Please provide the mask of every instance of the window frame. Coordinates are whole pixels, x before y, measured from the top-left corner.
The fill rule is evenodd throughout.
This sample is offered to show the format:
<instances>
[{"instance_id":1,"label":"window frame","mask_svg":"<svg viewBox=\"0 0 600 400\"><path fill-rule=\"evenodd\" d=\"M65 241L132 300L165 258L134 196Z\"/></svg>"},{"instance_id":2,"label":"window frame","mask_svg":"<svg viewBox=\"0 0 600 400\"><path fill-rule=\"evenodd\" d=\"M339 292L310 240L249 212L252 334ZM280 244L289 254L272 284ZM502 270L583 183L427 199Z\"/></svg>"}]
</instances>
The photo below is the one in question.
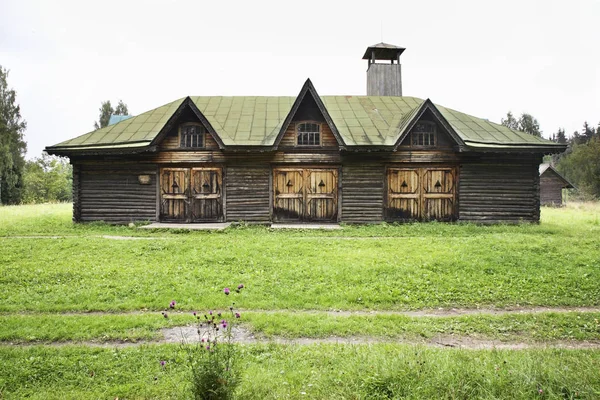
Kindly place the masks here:
<instances>
[{"instance_id":1,"label":"window frame","mask_svg":"<svg viewBox=\"0 0 600 400\"><path fill-rule=\"evenodd\" d=\"M201 149L205 148L206 144L206 136L207 130L201 123L193 122L189 122L187 123L183 123L179 125L178 132L178 144L180 149ZM184 133L184 129L191 126L195 126L200 129L199 133L190 134ZM201 146L192 146L193 140L193 136L196 136L201 139ZM186 146L182 141L184 135L190 135L190 146Z\"/></svg>"},{"instance_id":2,"label":"window frame","mask_svg":"<svg viewBox=\"0 0 600 400\"><path fill-rule=\"evenodd\" d=\"M321 147L322 145L322 132L323 134L322 126L322 122L310 120L304 121L299 121L295 123L294 131L295 133L295 146L300 148ZM309 135L307 139L310 143L310 135L319 134L318 135L318 143L310 144L303 144L299 143L300 138L300 134L299 130L301 125L305 125L307 124L315 124L318 128L318 132L301 132Z\"/></svg>"},{"instance_id":3,"label":"window frame","mask_svg":"<svg viewBox=\"0 0 600 400\"><path fill-rule=\"evenodd\" d=\"M438 139L437 124L431 121L419 121L411 128L410 135L410 146L418 148L432 148L437 146ZM416 127L420 124L430 125L433 128L431 132L427 131L416 131ZM429 139L429 143L425 145L425 141L426 135ZM422 144L419 144L418 136L422 136L421 141Z\"/></svg>"}]
</instances>

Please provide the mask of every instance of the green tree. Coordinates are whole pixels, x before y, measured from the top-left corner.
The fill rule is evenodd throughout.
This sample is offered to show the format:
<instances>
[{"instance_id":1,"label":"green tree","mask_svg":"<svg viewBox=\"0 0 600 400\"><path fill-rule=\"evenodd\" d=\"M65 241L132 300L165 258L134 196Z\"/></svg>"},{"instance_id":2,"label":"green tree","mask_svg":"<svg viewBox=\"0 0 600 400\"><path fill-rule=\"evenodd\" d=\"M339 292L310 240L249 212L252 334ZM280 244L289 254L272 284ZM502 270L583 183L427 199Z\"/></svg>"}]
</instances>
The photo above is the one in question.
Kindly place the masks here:
<instances>
[{"instance_id":1,"label":"green tree","mask_svg":"<svg viewBox=\"0 0 600 400\"><path fill-rule=\"evenodd\" d=\"M501 119L501 124L511 129L518 130L519 130L519 124L515 117L513 115L511 111L510 110L507 114L506 118Z\"/></svg>"},{"instance_id":2,"label":"green tree","mask_svg":"<svg viewBox=\"0 0 600 400\"><path fill-rule=\"evenodd\" d=\"M26 143L24 139L24 132L26 128L26 123L22 118L20 112L20 107L16 102L16 92L12 89L8 87L7 79L9 71L0 66L0 204L18 204L21 200L22 174L25 161L24 157L26 150Z\"/></svg>"},{"instance_id":3,"label":"green tree","mask_svg":"<svg viewBox=\"0 0 600 400\"><path fill-rule=\"evenodd\" d=\"M23 198L23 202L28 203L57 202L64 202L72 200L72 167L66 158L51 156L44 152L41 157L26 162L23 178L24 183Z\"/></svg>"},{"instance_id":4,"label":"green tree","mask_svg":"<svg viewBox=\"0 0 600 400\"><path fill-rule=\"evenodd\" d=\"M108 126L111 115L128 115L128 108L126 104L120 99L115 110L112 106L110 100L108 100L101 103L101 107L99 109L99 121L94 122L94 128L99 129Z\"/></svg>"},{"instance_id":5,"label":"green tree","mask_svg":"<svg viewBox=\"0 0 600 400\"><path fill-rule=\"evenodd\" d=\"M509 111L506 116L506 118L501 119L501 124L511 129L525 132L535 136L542 137L542 132L540 129L539 123L536 118L531 115L523 112L518 120L513 116L512 112Z\"/></svg>"},{"instance_id":6,"label":"green tree","mask_svg":"<svg viewBox=\"0 0 600 400\"><path fill-rule=\"evenodd\" d=\"M557 166L559 171L585 194L596 198L600 198L600 137L595 137L586 143L573 143L569 153L561 158Z\"/></svg>"},{"instance_id":7,"label":"green tree","mask_svg":"<svg viewBox=\"0 0 600 400\"><path fill-rule=\"evenodd\" d=\"M566 136L565 131L563 128L559 128L557 133L554 136L556 142L559 143L566 144L568 141Z\"/></svg>"}]
</instances>

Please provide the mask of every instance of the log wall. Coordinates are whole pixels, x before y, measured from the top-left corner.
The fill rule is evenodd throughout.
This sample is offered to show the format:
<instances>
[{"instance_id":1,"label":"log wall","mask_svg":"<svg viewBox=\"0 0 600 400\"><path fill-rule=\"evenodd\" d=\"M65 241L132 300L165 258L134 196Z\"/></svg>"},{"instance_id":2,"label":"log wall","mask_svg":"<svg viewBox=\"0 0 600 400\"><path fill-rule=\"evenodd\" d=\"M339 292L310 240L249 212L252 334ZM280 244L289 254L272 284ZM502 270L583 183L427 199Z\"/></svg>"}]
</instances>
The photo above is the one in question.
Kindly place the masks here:
<instances>
[{"instance_id":1,"label":"log wall","mask_svg":"<svg viewBox=\"0 0 600 400\"><path fill-rule=\"evenodd\" d=\"M541 205L558 206L562 206L562 190L565 185L563 180L557 176L551 171L546 170L544 174L540 178L540 201Z\"/></svg>"},{"instance_id":2,"label":"log wall","mask_svg":"<svg viewBox=\"0 0 600 400\"><path fill-rule=\"evenodd\" d=\"M527 155L520 157L503 156L504 158L496 156L481 156L480 160L463 163L460 168L459 183L459 220L480 223L494 223L503 222L514 223L523 221L534 222L539 222L539 177L538 166L542 157Z\"/></svg>"},{"instance_id":3,"label":"log wall","mask_svg":"<svg viewBox=\"0 0 600 400\"><path fill-rule=\"evenodd\" d=\"M127 223L133 221L156 221L156 167L152 165L103 163L104 164L82 164L77 167L79 178L78 185L79 221L97 221L101 220L113 223ZM138 175L150 175L150 183L145 185L139 184Z\"/></svg>"},{"instance_id":4,"label":"log wall","mask_svg":"<svg viewBox=\"0 0 600 400\"><path fill-rule=\"evenodd\" d=\"M341 221L349 223L375 223L383 221L384 195L384 184L385 168L383 164L379 163L371 163L367 164L361 163L347 163L342 166L341 189Z\"/></svg>"},{"instance_id":5,"label":"log wall","mask_svg":"<svg viewBox=\"0 0 600 400\"><path fill-rule=\"evenodd\" d=\"M226 221L243 221L257 223L266 223L270 221L271 217L271 202L270 195L271 191L270 178L271 171L268 165L261 166L240 165L236 166L229 166L225 173L226 188L225 192L226 200Z\"/></svg>"}]
</instances>

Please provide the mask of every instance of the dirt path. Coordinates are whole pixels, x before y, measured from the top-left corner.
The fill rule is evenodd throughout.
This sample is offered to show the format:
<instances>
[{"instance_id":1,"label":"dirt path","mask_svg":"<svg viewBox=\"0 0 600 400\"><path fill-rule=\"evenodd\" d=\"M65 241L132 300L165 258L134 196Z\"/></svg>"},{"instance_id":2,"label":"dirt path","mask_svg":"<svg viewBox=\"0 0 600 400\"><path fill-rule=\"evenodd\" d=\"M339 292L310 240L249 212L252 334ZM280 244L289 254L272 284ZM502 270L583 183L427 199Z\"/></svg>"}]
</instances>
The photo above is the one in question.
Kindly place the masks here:
<instances>
[{"instance_id":1,"label":"dirt path","mask_svg":"<svg viewBox=\"0 0 600 400\"><path fill-rule=\"evenodd\" d=\"M265 313L269 314L278 313L311 314L326 314L330 316L341 316L339 317L358 316L399 315L411 317L446 317L468 315L501 315L524 314L555 313L564 313L577 312L582 313L591 312L600 313L600 307L591 306L587 307L537 307L516 306L505 308L498 308L484 307L475 309L463 308L444 308L401 311L389 310L290 310L286 309L272 310L248 309L238 309L238 311L245 313ZM160 314L160 311L136 311L114 312L103 311L77 312L49 312L45 313L31 312L24 311L15 313L9 312L0 312L0 315L35 315L39 314L63 316L84 316L89 315L104 316L119 316L151 314ZM191 311L178 311L168 311L173 314L186 313L191 313Z\"/></svg>"},{"instance_id":2,"label":"dirt path","mask_svg":"<svg viewBox=\"0 0 600 400\"><path fill-rule=\"evenodd\" d=\"M449 348L471 350L489 350L494 349L517 350L554 348L567 349L581 349L600 350L600 341L570 341L562 340L546 342L503 341L465 336L445 335L440 335L430 338L417 339L413 338L386 338L363 336L350 336L346 337L330 336L323 338L288 338L275 336L267 337L256 335L244 327L235 327L233 333L233 342L241 344L269 344L301 346L324 344L355 345L366 345L383 343L413 346L424 346L434 348ZM54 347L79 346L109 348L122 348L146 345L177 344L185 343L190 344L198 343L199 339L195 326L186 326L184 327L167 328L160 330L164 338L153 341L139 341L135 342L121 341L90 341L78 342L70 341L43 343L22 343L18 344L6 343L1 343L0 346L13 346L26 347L43 345Z\"/></svg>"}]
</instances>

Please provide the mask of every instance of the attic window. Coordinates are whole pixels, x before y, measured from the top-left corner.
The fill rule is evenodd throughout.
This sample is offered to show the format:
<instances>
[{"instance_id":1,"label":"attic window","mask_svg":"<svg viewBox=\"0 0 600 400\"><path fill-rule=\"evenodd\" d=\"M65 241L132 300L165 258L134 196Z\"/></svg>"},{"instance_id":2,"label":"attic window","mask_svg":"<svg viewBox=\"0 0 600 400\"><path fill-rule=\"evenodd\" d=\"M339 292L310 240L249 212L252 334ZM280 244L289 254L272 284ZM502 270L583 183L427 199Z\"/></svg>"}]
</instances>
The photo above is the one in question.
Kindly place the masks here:
<instances>
[{"instance_id":1,"label":"attic window","mask_svg":"<svg viewBox=\"0 0 600 400\"><path fill-rule=\"evenodd\" d=\"M411 142L412 146L432 147L435 146L436 138L436 127L435 123L431 122L423 121L419 121L413 128L411 132Z\"/></svg>"},{"instance_id":2,"label":"attic window","mask_svg":"<svg viewBox=\"0 0 600 400\"><path fill-rule=\"evenodd\" d=\"M204 134L206 133L206 129L202 125L198 124L185 124L180 126L180 148L200 148L204 147Z\"/></svg>"},{"instance_id":3,"label":"attic window","mask_svg":"<svg viewBox=\"0 0 600 400\"><path fill-rule=\"evenodd\" d=\"M304 122L306 123L299 123L297 126L297 146L318 146L321 144L320 139L320 123Z\"/></svg>"}]
</instances>

